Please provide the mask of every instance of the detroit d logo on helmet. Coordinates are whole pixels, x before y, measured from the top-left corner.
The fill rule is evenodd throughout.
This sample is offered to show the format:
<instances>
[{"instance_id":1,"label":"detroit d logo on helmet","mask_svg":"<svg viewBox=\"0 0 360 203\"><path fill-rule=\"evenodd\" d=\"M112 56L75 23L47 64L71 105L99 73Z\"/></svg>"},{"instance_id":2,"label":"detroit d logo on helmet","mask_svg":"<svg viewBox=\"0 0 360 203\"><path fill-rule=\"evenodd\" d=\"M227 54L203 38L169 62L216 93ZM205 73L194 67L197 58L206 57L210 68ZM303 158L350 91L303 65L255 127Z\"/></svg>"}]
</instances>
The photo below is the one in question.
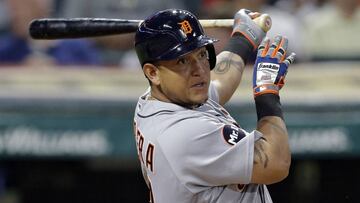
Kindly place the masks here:
<instances>
[{"instance_id":1,"label":"detroit d logo on helmet","mask_svg":"<svg viewBox=\"0 0 360 203\"><path fill-rule=\"evenodd\" d=\"M190 34L191 34L193 30L190 24L187 20L182 21L181 23L177 23L181 26L180 28L183 32L185 35Z\"/></svg>"}]
</instances>

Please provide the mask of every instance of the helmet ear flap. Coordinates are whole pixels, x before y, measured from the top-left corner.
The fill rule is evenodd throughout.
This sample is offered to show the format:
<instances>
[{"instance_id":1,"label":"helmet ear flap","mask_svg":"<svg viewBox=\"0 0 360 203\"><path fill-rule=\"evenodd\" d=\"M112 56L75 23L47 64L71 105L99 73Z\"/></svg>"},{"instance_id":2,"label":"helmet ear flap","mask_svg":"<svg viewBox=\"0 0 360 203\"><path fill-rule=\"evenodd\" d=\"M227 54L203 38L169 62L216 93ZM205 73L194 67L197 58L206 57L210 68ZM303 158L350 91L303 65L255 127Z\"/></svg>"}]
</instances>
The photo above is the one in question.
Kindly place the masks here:
<instances>
[{"instance_id":1,"label":"helmet ear flap","mask_svg":"<svg viewBox=\"0 0 360 203\"><path fill-rule=\"evenodd\" d=\"M212 70L216 65L216 54L215 49L213 44L209 44L205 46L207 47L206 48L208 53L208 58L210 66L210 70Z\"/></svg>"}]
</instances>

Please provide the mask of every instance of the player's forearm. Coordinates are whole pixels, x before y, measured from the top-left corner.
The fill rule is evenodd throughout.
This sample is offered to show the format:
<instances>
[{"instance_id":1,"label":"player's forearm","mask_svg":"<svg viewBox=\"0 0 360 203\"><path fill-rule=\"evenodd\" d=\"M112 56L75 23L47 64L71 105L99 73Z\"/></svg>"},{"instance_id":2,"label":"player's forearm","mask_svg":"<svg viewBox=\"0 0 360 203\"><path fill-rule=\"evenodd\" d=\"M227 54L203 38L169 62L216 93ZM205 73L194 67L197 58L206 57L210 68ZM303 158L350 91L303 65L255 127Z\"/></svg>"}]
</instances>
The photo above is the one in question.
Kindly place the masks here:
<instances>
[{"instance_id":1,"label":"player's forearm","mask_svg":"<svg viewBox=\"0 0 360 203\"><path fill-rule=\"evenodd\" d=\"M222 51L217 57L217 64L215 68L211 72L211 77L218 91L219 95L219 104L223 105L230 99L237 88L241 80L243 72L245 66L242 58L238 55L228 51Z\"/></svg>"},{"instance_id":2,"label":"player's forearm","mask_svg":"<svg viewBox=\"0 0 360 203\"><path fill-rule=\"evenodd\" d=\"M281 180L287 176L289 169L291 161L291 156L288 139L288 135L285 123L280 117L274 116L266 116L259 120L257 126L257 130L261 132L265 141L267 142L266 152L268 156L270 161L268 162L269 166L274 172L273 176Z\"/></svg>"}]
</instances>

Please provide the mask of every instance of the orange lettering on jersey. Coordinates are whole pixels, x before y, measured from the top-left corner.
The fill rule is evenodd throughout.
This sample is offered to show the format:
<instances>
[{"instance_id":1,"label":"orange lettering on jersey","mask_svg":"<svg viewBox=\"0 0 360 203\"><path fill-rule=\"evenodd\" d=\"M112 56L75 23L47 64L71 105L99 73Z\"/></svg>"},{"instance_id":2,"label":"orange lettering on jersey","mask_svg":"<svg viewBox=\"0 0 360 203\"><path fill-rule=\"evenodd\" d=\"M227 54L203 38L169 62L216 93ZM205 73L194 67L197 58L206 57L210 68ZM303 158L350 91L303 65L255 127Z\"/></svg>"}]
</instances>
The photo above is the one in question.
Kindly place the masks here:
<instances>
[{"instance_id":1,"label":"orange lettering on jersey","mask_svg":"<svg viewBox=\"0 0 360 203\"><path fill-rule=\"evenodd\" d=\"M144 138L138 130L139 134L139 140L137 146L138 144L138 153L139 159L143 164L144 162L142 154L144 142Z\"/></svg>"},{"instance_id":2,"label":"orange lettering on jersey","mask_svg":"<svg viewBox=\"0 0 360 203\"><path fill-rule=\"evenodd\" d=\"M146 158L146 166L152 173L153 171L153 159L154 149L154 145L150 143L149 143L147 147Z\"/></svg>"},{"instance_id":3,"label":"orange lettering on jersey","mask_svg":"<svg viewBox=\"0 0 360 203\"><path fill-rule=\"evenodd\" d=\"M134 131L137 148L138 157L141 163L145 163L144 162L143 158L142 153L144 142L144 137L141 133L137 127L136 122L134 122Z\"/></svg>"},{"instance_id":4,"label":"orange lettering on jersey","mask_svg":"<svg viewBox=\"0 0 360 203\"><path fill-rule=\"evenodd\" d=\"M193 29L192 28L190 24L187 20L182 21L184 22L179 23L177 23L181 25L181 30L186 34L191 34Z\"/></svg>"}]
</instances>

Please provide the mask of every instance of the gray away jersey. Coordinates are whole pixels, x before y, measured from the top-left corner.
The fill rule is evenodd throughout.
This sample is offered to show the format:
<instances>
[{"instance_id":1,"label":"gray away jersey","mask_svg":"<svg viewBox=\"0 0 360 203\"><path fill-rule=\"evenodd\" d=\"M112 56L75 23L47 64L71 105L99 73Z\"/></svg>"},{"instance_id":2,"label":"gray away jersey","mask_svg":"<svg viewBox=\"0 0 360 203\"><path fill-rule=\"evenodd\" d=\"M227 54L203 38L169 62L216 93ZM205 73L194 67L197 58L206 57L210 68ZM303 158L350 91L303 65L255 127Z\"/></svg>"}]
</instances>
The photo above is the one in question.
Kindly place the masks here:
<instances>
[{"instance_id":1,"label":"gray away jersey","mask_svg":"<svg viewBox=\"0 0 360 203\"><path fill-rule=\"evenodd\" d=\"M234 202L259 203L272 203L271 197L265 185L250 184L252 174L254 147L254 142L262 136L260 132L256 131L249 133L240 128L232 117L217 103L218 99L215 87L211 84L209 90L209 98L206 103L195 109L189 109L175 104L163 102L156 100L146 100L149 90L144 95L140 97L135 111L134 124L135 135L138 153L144 176L151 193L150 197L152 202L159 203L179 202L184 203L230 203Z\"/></svg>"}]
</instances>

